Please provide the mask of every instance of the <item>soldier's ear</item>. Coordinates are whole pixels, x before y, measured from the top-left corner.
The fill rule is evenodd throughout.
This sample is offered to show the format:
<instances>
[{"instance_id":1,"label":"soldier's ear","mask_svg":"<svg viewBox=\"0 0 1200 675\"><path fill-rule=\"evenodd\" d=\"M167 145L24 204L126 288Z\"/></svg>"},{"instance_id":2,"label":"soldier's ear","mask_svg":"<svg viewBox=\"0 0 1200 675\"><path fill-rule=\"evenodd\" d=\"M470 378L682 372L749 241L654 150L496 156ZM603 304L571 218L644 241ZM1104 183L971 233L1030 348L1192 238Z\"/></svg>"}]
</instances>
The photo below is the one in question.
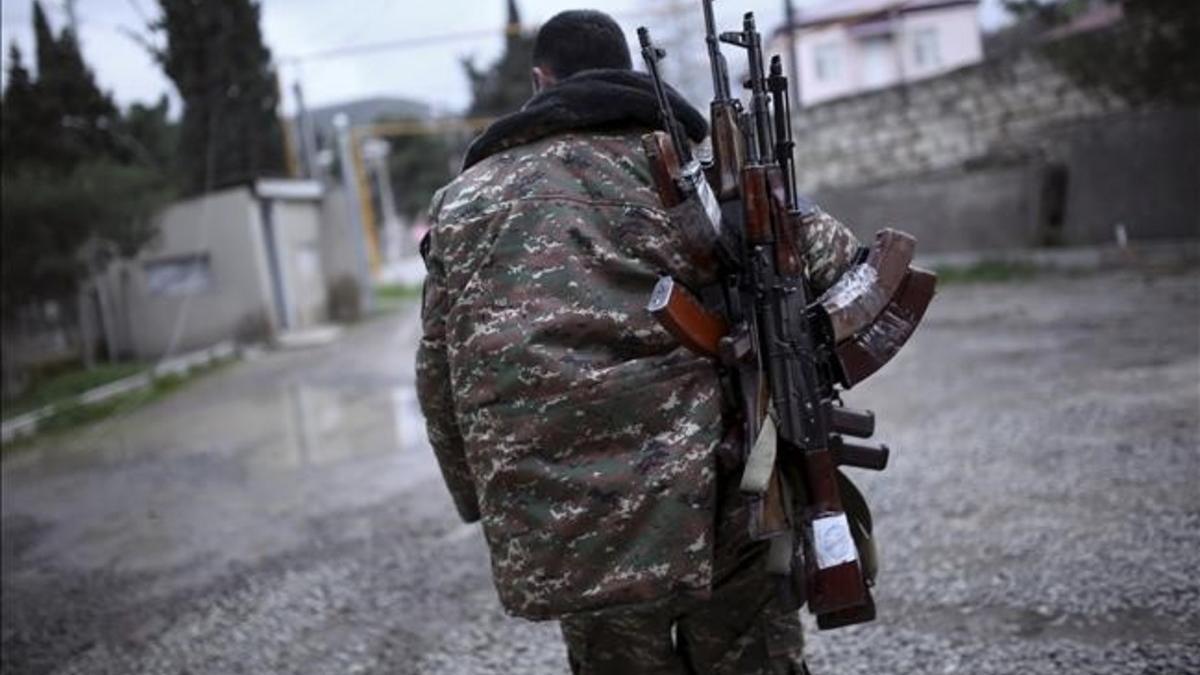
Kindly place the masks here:
<instances>
[{"instance_id":1,"label":"soldier's ear","mask_svg":"<svg viewBox=\"0 0 1200 675\"><path fill-rule=\"evenodd\" d=\"M551 86L557 82L557 78L546 68L542 66L534 66L531 71L534 94L540 93L543 90Z\"/></svg>"}]
</instances>

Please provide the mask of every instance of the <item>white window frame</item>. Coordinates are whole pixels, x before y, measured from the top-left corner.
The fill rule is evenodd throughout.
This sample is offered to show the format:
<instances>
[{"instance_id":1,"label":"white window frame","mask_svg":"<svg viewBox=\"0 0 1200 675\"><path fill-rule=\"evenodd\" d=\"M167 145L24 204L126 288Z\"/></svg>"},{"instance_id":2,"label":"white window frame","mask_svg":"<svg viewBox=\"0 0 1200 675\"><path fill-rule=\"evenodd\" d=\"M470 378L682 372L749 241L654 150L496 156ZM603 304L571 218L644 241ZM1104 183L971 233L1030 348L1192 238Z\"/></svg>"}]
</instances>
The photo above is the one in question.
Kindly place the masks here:
<instances>
[{"instance_id":1,"label":"white window frame","mask_svg":"<svg viewBox=\"0 0 1200 675\"><path fill-rule=\"evenodd\" d=\"M826 42L814 46L813 51L814 74L817 81L823 83L830 83L839 81L842 77L843 67L843 45L835 42Z\"/></svg>"},{"instance_id":2,"label":"white window frame","mask_svg":"<svg viewBox=\"0 0 1200 675\"><path fill-rule=\"evenodd\" d=\"M211 291L214 287L214 281L210 257L208 253L195 253L161 258L144 262L142 266L146 290L151 295L167 297L178 297L201 294Z\"/></svg>"},{"instance_id":3,"label":"white window frame","mask_svg":"<svg viewBox=\"0 0 1200 675\"><path fill-rule=\"evenodd\" d=\"M943 64L941 49L940 32L937 27L922 27L914 31L912 40L913 58L914 65L921 70L927 70L939 67Z\"/></svg>"}]
</instances>

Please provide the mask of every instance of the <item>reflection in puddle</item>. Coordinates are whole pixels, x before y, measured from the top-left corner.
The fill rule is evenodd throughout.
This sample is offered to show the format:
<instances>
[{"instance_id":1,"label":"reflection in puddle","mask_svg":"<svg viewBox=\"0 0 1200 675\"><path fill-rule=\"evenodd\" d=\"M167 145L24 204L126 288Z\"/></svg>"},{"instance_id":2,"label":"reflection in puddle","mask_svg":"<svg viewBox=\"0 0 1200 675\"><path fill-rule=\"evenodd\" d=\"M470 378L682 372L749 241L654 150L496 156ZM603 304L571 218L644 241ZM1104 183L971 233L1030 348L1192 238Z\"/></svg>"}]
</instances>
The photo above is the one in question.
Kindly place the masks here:
<instances>
[{"instance_id":1,"label":"reflection in puddle","mask_svg":"<svg viewBox=\"0 0 1200 675\"><path fill-rule=\"evenodd\" d=\"M292 382L273 386L221 392L185 406L151 407L113 418L69 438L47 438L5 458L5 477L24 472L54 474L67 471L153 462L236 462L247 475L393 455L430 456L425 429L416 394L411 384Z\"/></svg>"},{"instance_id":2,"label":"reflection in puddle","mask_svg":"<svg viewBox=\"0 0 1200 675\"><path fill-rule=\"evenodd\" d=\"M395 433L398 445L401 450L408 451L417 445L422 446L427 445L428 441L426 435L424 421L414 389L410 387L397 387L392 390L392 406L395 424Z\"/></svg>"},{"instance_id":3,"label":"reflection in puddle","mask_svg":"<svg viewBox=\"0 0 1200 675\"><path fill-rule=\"evenodd\" d=\"M277 443L258 448L258 453L269 455L267 462L300 466L318 465L381 453L401 453L422 452L427 443L422 416L414 389L410 386L365 388L316 386L302 383L293 383L283 387L283 393L279 401L279 412L282 418L282 432Z\"/></svg>"},{"instance_id":4,"label":"reflection in puddle","mask_svg":"<svg viewBox=\"0 0 1200 675\"><path fill-rule=\"evenodd\" d=\"M36 550L87 567L111 565L143 569L184 565L203 558L203 570L218 571L231 559L249 560L302 545L312 537L312 519L384 503L437 474L414 389L376 381L278 384L220 391L184 406L141 409L96 433L84 432L70 439L70 449L48 441L4 459L4 514L23 513L55 525Z\"/></svg>"}]
</instances>

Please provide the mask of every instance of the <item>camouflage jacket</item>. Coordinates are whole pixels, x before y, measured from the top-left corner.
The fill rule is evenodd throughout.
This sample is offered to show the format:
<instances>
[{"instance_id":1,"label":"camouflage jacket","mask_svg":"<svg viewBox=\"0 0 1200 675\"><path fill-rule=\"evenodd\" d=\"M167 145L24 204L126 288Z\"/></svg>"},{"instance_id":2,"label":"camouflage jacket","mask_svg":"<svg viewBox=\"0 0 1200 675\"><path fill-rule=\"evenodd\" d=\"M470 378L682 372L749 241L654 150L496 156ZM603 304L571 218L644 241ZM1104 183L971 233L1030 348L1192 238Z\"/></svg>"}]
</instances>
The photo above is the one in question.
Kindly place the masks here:
<instances>
[{"instance_id":1,"label":"camouflage jacket","mask_svg":"<svg viewBox=\"0 0 1200 675\"><path fill-rule=\"evenodd\" d=\"M436 195L431 210L433 225L425 249L428 274L423 302L423 334L418 353L418 391L431 442L458 511L466 521L480 520L491 552L495 582L504 607L513 614L535 619L708 592L713 574L716 449L723 435L720 385L713 364L683 349L644 309L660 274L695 281L704 275L679 253L678 235L654 190L639 138L654 122L647 119L638 129L564 132L500 149L482 158ZM837 222L823 215L806 233L808 261L818 285L828 285L847 266L858 242Z\"/></svg>"}]
</instances>

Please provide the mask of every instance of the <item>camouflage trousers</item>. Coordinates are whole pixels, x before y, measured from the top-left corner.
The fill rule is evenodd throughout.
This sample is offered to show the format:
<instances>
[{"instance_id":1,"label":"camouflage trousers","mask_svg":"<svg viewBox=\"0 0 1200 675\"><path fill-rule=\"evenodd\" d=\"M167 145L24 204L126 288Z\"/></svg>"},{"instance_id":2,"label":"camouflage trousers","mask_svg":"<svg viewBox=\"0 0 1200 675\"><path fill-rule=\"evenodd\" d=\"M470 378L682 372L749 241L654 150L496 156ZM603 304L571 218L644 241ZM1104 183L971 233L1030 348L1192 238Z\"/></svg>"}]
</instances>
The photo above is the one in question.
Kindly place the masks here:
<instances>
[{"instance_id":1,"label":"camouflage trousers","mask_svg":"<svg viewBox=\"0 0 1200 675\"><path fill-rule=\"evenodd\" d=\"M766 544L748 539L745 506L736 490L740 475L722 476L718 507L717 543L714 555L717 580L708 600L680 599L652 607L609 610L603 613L566 616L560 622L573 675L808 675L803 660L803 636L798 609L782 606L776 578L766 572Z\"/></svg>"}]
</instances>

